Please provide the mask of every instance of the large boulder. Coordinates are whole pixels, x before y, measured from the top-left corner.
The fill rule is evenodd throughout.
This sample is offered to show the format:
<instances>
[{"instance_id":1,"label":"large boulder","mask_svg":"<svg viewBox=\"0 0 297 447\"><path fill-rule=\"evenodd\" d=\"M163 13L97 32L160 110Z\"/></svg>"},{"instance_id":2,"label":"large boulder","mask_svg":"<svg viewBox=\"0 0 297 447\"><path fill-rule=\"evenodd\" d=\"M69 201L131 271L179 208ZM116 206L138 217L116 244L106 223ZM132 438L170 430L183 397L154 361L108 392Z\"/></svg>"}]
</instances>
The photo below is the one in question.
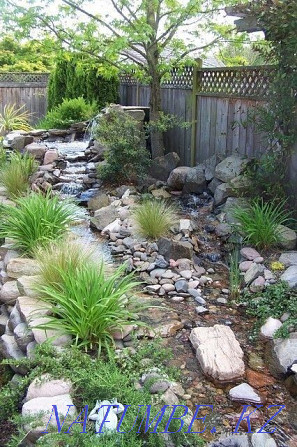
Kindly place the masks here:
<instances>
[{"instance_id":1,"label":"large boulder","mask_svg":"<svg viewBox=\"0 0 297 447\"><path fill-rule=\"evenodd\" d=\"M214 205L217 206L218 206L226 202L227 198L233 195L232 192L232 190L228 183L220 183L215 190L214 197Z\"/></svg>"},{"instance_id":2,"label":"large boulder","mask_svg":"<svg viewBox=\"0 0 297 447\"><path fill-rule=\"evenodd\" d=\"M193 248L192 244L188 242L176 241L166 238L160 238L158 242L159 254L163 256L168 262L170 259L177 260L183 258L192 259L193 253Z\"/></svg>"},{"instance_id":3,"label":"large boulder","mask_svg":"<svg viewBox=\"0 0 297 447\"><path fill-rule=\"evenodd\" d=\"M218 159L217 155L214 155L203 161L203 164L205 173L205 177L207 182L211 181L214 178L215 174L215 169L218 163Z\"/></svg>"},{"instance_id":4,"label":"large boulder","mask_svg":"<svg viewBox=\"0 0 297 447\"><path fill-rule=\"evenodd\" d=\"M40 270L38 263L34 260L29 258L23 258L19 257L21 258L15 258L10 260L7 265L7 273L10 278L12 278L16 279L22 276L29 276L36 275Z\"/></svg>"},{"instance_id":5,"label":"large boulder","mask_svg":"<svg viewBox=\"0 0 297 447\"><path fill-rule=\"evenodd\" d=\"M28 145L25 148L24 152L28 153L35 157L36 159L41 160L42 160L47 150L48 149L46 145L41 143L32 143Z\"/></svg>"},{"instance_id":6,"label":"large boulder","mask_svg":"<svg viewBox=\"0 0 297 447\"><path fill-rule=\"evenodd\" d=\"M283 264L287 267L293 266L293 265L297 266L297 251L292 251L288 252L282 253L279 259L279 262Z\"/></svg>"},{"instance_id":7,"label":"large boulder","mask_svg":"<svg viewBox=\"0 0 297 447\"><path fill-rule=\"evenodd\" d=\"M178 166L180 162L180 158L176 152L170 152L164 156L158 157L153 160L151 165L150 174L152 177L166 182L171 172L172 171Z\"/></svg>"},{"instance_id":8,"label":"large boulder","mask_svg":"<svg viewBox=\"0 0 297 447\"><path fill-rule=\"evenodd\" d=\"M118 213L117 209L114 205L110 205L95 211L94 216L91 220L91 225L96 229L100 231L101 231L110 224L115 221L118 217Z\"/></svg>"},{"instance_id":9,"label":"large boulder","mask_svg":"<svg viewBox=\"0 0 297 447\"><path fill-rule=\"evenodd\" d=\"M243 377L245 372L245 366L243 360L244 355L239 343L236 339L234 334L230 327L222 325L216 325L212 327L197 327L192 330L190 336L190 340L196 352L196 356L204 373L216 380L223 382L229 382L234 381Z\"/></svg>"},{"instance_id":10,"label":"large boulder","mask_svg":"<svg viewBox=\"0 0 297 447\"><path fill-rule=\"evenodd\" d=\"M110 203L110 201L108 195L104 193L100 192L97 195L89 199L88 204L88 209L95 211L105 207L108 207Z\"/></svg>"},{"instance_id":11,"label":"large boulder","mask_svg":"<svg viewBox=\"0 0 297 447\"><path fill-rule=\"evenodd\" d=\"M6 148L10 148L16 151L22 151L25 147L25 146L30 144L34 141L33 137L28 135L22 134L18 131L17 131L7 134L4 138L3 143L3 147Z\"/></svg>"},{"instance_id":12,"label":"large boulder","mask_svg":"<svg viewBox=\"0 0 297 447\"><path fill-rule=\"evenodd\" d=\"M182 190L185 184L187 175L190 172L192 168L184 166L180 166L182 167L178 167L171 172L167 181L168 186L172 189L175 190Z\"/></svg>"},{"instance_id":13,"label":"large boulder","mask_svg":"<svg viewBox=\"0 0 297 447\"><path fill-rule=\"evenodd\" d=\"M296 232L288 227L283 225L279 225L278 227L280 243L278 244L283 248L289 250L293 250L296 248L297 236Z\"/></svg>"},{"instance_id":14,"label":"large boulder","mask_svg":"<svg viewBox=\"0 0 297 447\"><path fill-rule=\"evenodd\" d=\"M215 177L224 182L228 182L241 174L247 166L248 160L237 155L231 155L225 159L216 166L215 173Z\"/></svg>"},{"instance_id":15,"label":"large boulder","mask_svg":"<svg viewBox=\"0 0 297 447\"><path fill-rule=\"evenodd\" d=\"M287 282L290 288L296 288L297 286L297 265L292 265L281 275L280 279L283 281ZM1 297L1 293L0 291L0 295Z\"/></svg>"},{"instance_id":16,"label":"large boulder","mask_svg":"<svg viewBox=\"0 0 297 447\"><path fill-rule=\"evenodd\" d=\"M186 175L183 190L184 193L202 193L206 188L205 169L203 165L199 165L197 166L189 169Z\"/></svg>"}]
</instances>

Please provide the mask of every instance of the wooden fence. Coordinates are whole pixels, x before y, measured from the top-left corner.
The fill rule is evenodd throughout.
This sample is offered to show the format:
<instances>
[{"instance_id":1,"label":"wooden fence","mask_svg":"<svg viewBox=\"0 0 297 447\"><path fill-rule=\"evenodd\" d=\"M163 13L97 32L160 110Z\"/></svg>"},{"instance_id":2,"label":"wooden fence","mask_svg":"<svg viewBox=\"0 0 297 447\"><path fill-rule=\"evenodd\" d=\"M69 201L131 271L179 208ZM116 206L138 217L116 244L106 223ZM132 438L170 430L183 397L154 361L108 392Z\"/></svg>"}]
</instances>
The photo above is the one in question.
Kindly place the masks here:
<instances>
[{"instance_id":1,"label":"wooden fence","mask_svg":"<svg viewBox=\"0 0 297 447\"><path fill-rule=\"evenodd\" d=\"M274 67L245 67L201 68L187 67L181 76L174 70L171 79L162 85L162 109L167 113L177 115L181 120L192 124L187 128L174 127L165 134L165 147L167 152L175 151L179 154L183 165L193 165L201 162L215 154L221 157L235 153L251 157L257 156L265 151L268 145L267 138L257 130L253 117L257 108L265 105L269 93L270 79L274 72ZM149 106L150 90L148 86L142 85L129 76L122 76L120 88L120 99L122 105L132 105Z\"/></svg>"},{"instance_id":2,"label":"wooden fence","mask_svg":"<svg viewBox=\"0 0 297 447\"><path fill-rule=\"evenodd\" d=\"M5 104L15 104L18 108L24 105L31 115L31 124L34 124L45 115L47 108L47 87L49 75L46 73L0 73L0 112L2 114Z\"/></svg>"}]
</instances>

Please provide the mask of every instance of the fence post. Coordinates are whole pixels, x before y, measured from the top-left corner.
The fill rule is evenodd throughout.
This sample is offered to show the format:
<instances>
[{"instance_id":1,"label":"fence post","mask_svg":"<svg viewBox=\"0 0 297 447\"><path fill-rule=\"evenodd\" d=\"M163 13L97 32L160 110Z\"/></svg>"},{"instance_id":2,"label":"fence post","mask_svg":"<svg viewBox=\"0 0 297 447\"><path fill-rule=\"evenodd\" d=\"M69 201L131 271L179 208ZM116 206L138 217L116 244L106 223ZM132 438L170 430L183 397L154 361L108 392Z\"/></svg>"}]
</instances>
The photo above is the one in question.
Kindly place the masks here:
<instances>
[{"instance_id":1,"label":"fence post","mask_svg":"<svg viewBox=\"0 0 297 447\"><path fill-rule=\"evenodd\" d=\"M196 138L197 116L197 93L199 90L198 79L199 81L199 69L201 69L202 65L202 61L199 57L199 59L196 59L196 62L194 66L193 76L192 99L192 118L191 141L191 167L195 166L196 144Z\"/></svg>"}]
</instances>

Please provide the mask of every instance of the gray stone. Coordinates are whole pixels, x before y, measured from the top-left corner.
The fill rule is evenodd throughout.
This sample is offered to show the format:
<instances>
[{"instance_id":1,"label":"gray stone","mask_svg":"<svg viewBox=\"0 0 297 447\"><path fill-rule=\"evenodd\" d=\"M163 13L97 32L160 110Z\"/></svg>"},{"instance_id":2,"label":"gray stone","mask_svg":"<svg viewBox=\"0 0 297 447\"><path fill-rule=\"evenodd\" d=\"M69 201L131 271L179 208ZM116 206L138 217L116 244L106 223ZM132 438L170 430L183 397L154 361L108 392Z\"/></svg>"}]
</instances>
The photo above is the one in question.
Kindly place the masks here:
<instances>
[{"instance_id":1,"label":"gray stone","mask_svg":"<svg viewBox=\"0 0 297 447\"><path fill-rule=\"evenodd\" d=\"M262 400L261 396L248 384L247 383L243 383L229 390L229 398L230 396L231 400L237 401L245 403L256 404L261 404Z\"/></svg>"},{"instance_id":2,"label":"gray stone","mask_svg":"<svg viewBox=\"0 0 297 447\"><path fill-rule=\"evenodd\" d=\"M27 324L23 322L17 325L14 330L14 334L16 342L20 349L24 352L26 352L27 345L31 342L34 341L34 337L32 332L29 328Z\"/></svg>"},{"instance_id":3,"label":"gray stone","mask_svg":"<svg viewBox=\"0 0 297 447\"><path fill-rule=\"evenodd\" d=\"M10 359L19 360L25 357L24 353L21 351L17 344L13 335L7 335L5 334L0 337L0 352L3 357L7 359ZM27 370L23 367L21 366L11 365L11 368L17 373L22 374L26 374Z\"/></svg>"},{"instance_id":4,"label":"gray stone","mask_svg":"<svg viewBox=\"0 0 297 447\"><path fill-rule=\"evenodd\" d=\"M166 293L170 292L175 290L175 286L173 284L165 283L167 284L163 284L162 286Z\"/></svg>"},{"instance_id":5,"label":"gray stone","mask_svg":"<svg viewBox=\"0 0 297 447\"><path fill-rule=\"evenodd\" d=\"M181 276L187 280L191 279L192 275L192 272L189 270L182 270L184 271L180 271L180 276Z\"/></svg>"},{"instance_id":6,"label":"gray stone","mask_svg":"<svg viewBox=\"0 0 297 447\"><path fill-rule=\"evenodd\" d=\"M16 132L12 132L5 136L5 137L3 141L3 146L9 148L10 148L16 151L22 151L25 147L27 145L31 144L34 140L32 136L26 135L22 135Z\"/></svg>"},{"instance_id":7,"label":"gray stone","mask_svg":"<svg viewBox=\"0 0 297 447\"><path fill-rule=\"evenodd\" d=\"M16 281L7 281L5 284L4 283L0 292L0 301L6 304L14 304L19 295L19 292Z\"/></svg>"},{"instance_id":8,"label":"gray stone","mask_svg":"<svg viewBox=\"0 0 297 447\"><path fill-rule=\"evenodd\" d=\"M214 205L217 206L218 206L226 202L227 198L233 195L232 192L232 190L228 184L229 183L223 183L219 185L218 185L215 191L214 196Z\"/></svg>"},{"instance_id":9,"label":"gray stone","mask_svg":"<svg viewBox=\"0 0 297 447\"><path fill-rule=\"evenodd\" d=\"M249 284L257 278L257 277L262 275L264 271L264 266L260 264L253 263L249 269L246 272L244 276L244 280L245 284Z\"/></svg>"},{"instance_id":10,"label":"gray stone","mask_svg":"<svg viewBox=\"0 0 297 447\"><path fill-rule=\"evenodd\" d=\"M91 220L92 226L94 226L97 230L101 231L107 226L116 220L118 216L118 212L115 206L111 205L107 206L95 211L94 216Z\"/></svg>"},{"instance_id":11,"label":"gray stone","mask_svg":"<svg viewBox=\"0 0 297 447\"><path fill-rule=\"evenodd\" d=\"M38 278L38 276L22 276L17 279L17 286L19 291L19 295L22 296L27 296L31 298L38 298L39 294L34 290L34 284L35 282Z\"/></svg>"},{"instance_id":12,"label":"gray stone","mask_svg":"<svg viewBox=\"0 0 297 447\"><path fill-rule=\"evenodd\" d=\"M206 302L204 298L203 298L199 295L195 297L194 298L197 304L201 305L202 306L206 305Z\"/></svg>"},{"instance_id":13,"label":"gray stone","mask_svg":"<svg viewBox=\"0 0 297 447\"><path fill-rule=\"evenodd\" d=\"M205 177L204 168L201 164L197 166L189 169L186 175L186 176L183 189L183 193L201 193L205 190L206 186L206 181Z\"/></svg>"},{"instance_id":14,"label":"gray stone","mask_svg":"<svg viewBox=\"0 0 297 447\"><path fill-rule=\"evenodd\" d=\"M171 259L177 260L183 258L192 259L193 253L193 247L191 243L187 242L177 241L173 241L169 239L165 238L160 238L158 242L159 252L168 261Z\"/></svg>"},{"instance_id":15,"label":"gray stone","mask_svg":"<svg viewBox=\"0 0 297 447\"><path fill-rule=\"evenodd\" d=\"M222 182L218 179L217 178L213 178L209 184L207 185L209 186L207 186L211 193L214 195L215 192L218 186L222 184L224 182Z\"/></svg>"},{"instance_id":16,"label":"gray stone","mask_svg":"<svg viewBox=\"0 0 297 447\"><path fill-rule=\"evenodd\" d=\"M151 168L150 169L150 173L152 177L160 180L167 181L168 178L171 172L172 171L178 166L180 162L180 158L176 152L170 152L164 156L158 157L152 160Z\"/></svg>"},{"instance_id":17,"label":"gray stone","mask_svg":"<svg viewBox=\"0 0 297 447\"><path fill-rule=\"evenodd\" d=\"M158 278L162 277L162 276L165 272L165 270L163 269L155 269L150 272L150 276L153 278Z\"/></svg>"},{"instance_id":18,"label":"gray stone","mask_svg":"<svg viewBox=\"0 0 297 447\"><path fill-rule=\"evenodd\" d=\"M236 177L242 173L247 166L248 160L236 155L231 155L225 159L216 166L215 173L215 177L224 182L228 182Z\"/></svg>"},{"instance_id":19,"label":"gray stone","mask_svg":"<svg viewBox=\"0 0 297 447\"><path fill-rule=\"evenodd\" d=\"M53 346L57 346L62 347L70 345L72 338L68 335L63 334L63 332L58 330L52 329L47 329L47 330L39 328L40 325L47 324L49 320L47 316L40 317L28 322L33 333L35 341L39 344L43 343L50 340Z\"/></svg>"},{"instance_id":20,"label":"gray stone","mask_svg":"<svg viewBox=\"0 0 297 447\"><path fill-rule=\"evenodd\" d=\"M152 394L163 393L169 388L170 384L170 382L163 380L158 380L160 381L156 381L150 388L150 393Z\"/></svg>"},{"instance_id":21,"label":"gray stone","mask_svg":"<svg viewBox=\"0 0 297 447\"><path fill-rule=\"evenodd\" d=\"M24 152L28 153L35 157L35 158L40 160L43 159L44 156L47 150L48 149L46 145L39 143L31 143L25 147Z\"/></svg>"},{"instance_id":22,"label":"gray stone","mask_svg":"<svg viewBox=\"0 0 297 447\"><path fill-rule=\"evenodd\" d=\"M229 302L228 301L227 299L223 297L219 297L217 300L218 303L224 305L225 305Z\"/></svg>"},{"instance_id":23,"label":"gray stone","mask_svg":"<svg viewBox=\"0 0 297 447\"><path fill-rule=\"evenodd\" d=\"M50 313L50 306L44 302L31 297L23 296L19 296L16 303L16 307L23 321L28 322L35 319L40 317L40 315L45 315Z\"/></svg>"},{"instance_id":24,"label":"gray stone","mask_svg":"<svg viewBox=\"0 0 297 447\"><path fill-rule=\"evenodd\" d=\"M10 278L12 278L16 279L22 276L30 276L38 274L40 270L38 263L35 260L27 258L14 258L9 261L7 265L7 273Z\"/></svg>"},{"instance_id":25,"label":"gray stone","mask_svg":"<svg viewBox=\"0 0 297 447\"><path fill-rule=\"evenodd\" d=\"M297 360L297 332L293 332L295 333L291 333L289 337L285 339L273 339L270 343L272 344L267 346L267 350L269 350L269 358L268 365L271 372L274 376L278 377L283 375L287 373L292 364L294 364Z\"/></svg>"},{"instance_id":26,"label":"gray stone","mask_svg":"<svg viewBox=\"0 0 297 447\"><path fill-rule=\"evenodd\" d=\"M4 265L6 268L9 262L9 261L15 258L19 258L20 257L20 253L16 250L12 249L8 249L5 254L3 261L4 263Z\"/></svg>"},{"instance_id":27,"label":"gray stone","mask_svg":"<svg viewBox=\"0 0 297 447\"><path fill-rule=\"evenodd\" d=\"M14 330L17 325L19 325L22 321L21 316L16 306L14 306L9 316L8 325L9 329L12 331Z\"/></svg>"},{"instance_id":28,"label":"gray stone","mask_svg":"<svg viewBox=\"0 0 297 447\"><path fill-rule=\"evenodd\" d=\"M27 346L26 353L28 358L33 359L34 359L35 355L35 350L36 346L38 346L39 345L35 342L37 341L32 341L34 342L30 342Z\"/></svg>"},{"instance_id":29,"label":"gray stone","mask_svg":"<svg viewBox=\"0 0 297 447\"><path fill-rule=\"evenodd\" d=\"M184 292L185 294L188 290L188 282L185 280L181 280L183 279L179 280L175 283L175 286L176 290L179 294L179 292Z\"/></svg>"},{"instance_id":30,"label":"gray stone","mask_svg":"<svg viewBox=\"0 0 297 447\"><path fill-rule=\"evenodd\" d=\"M250 288L251 292L256 293L261 292L265 287L266 282L264 277L263 276L259 276L251 283Z\"/></svg>"},{"instance_id":31,"label":"gray stone","mask_svg":"<svg viewBox=\"0 0 297 447\"><path fill-rule=\"evenodd\" d=\"M59 154L57 150L51 149L52 150L47 150L44 156L43 164L46 165L51 164L59 158Z\"/></svg>"},{"instance_id":32,"label":"gray stone","mask_svg":"<svg viewBox=\"0 0 297 447\"><path fill-rule=\"evenodd\" d=\"M95 211L105 207L109 206L110 202L108 195L104 193L100 193L98 194L90 199L89 198L88 205L88 209Z\"/></svg>"},{"instance_id":33,"label":"gray stone","mask_svg":"<svg viewBox=\"0 0 297 447\"><path fill-rule=\"evenodd\" d=\"M297 251L292 251L288 252L282 253L279 259L279 261L287 267L294 266L292 265L297 265Z\"/></svg>"},{"instance_id":34,"label":"gray stone","mask_svg":"<svg viewBox=\"0 0 297 447\"><path fill-rule=\"evenodd\" d=\"M206 181L210 181L214 178L216 165L218 164L218 159L217 155L214 155L203 161L203 164L205 172L205 177Z\"/></svg>"},{"instance_id":35,"label":"gray stone","mask_svg":"<svg viewBox=\"0 0 297 447\"><path fill-rule=\"evenodd\" d=\"M245 198L228 197L224 206L225 219L228 224L238 224L238 220L234 217L234 209L238 207L246 207L248 204L248 200Z\"/></svg>"},{"instance_id":36,"label":"gray stone","mask_svg":"<svg viewBox=\"0 0 297 447\"><path fill-rule=\"evenodd\" d=\"M240 175L229 181L229 185L232 191L232 196L238 197L242 196L247 195L247 193L252 184L252 181L247 177L243 175Z\"/></svg>"},{"instance_id":37,"label":"gray stone","mask_svg":"<svg viewBox=\"0 0 297 447\"><path fill-rule=\"evenodd\" d=\"M207 446L209 447L250 447L248 435L244 434L240 435L239 433L238 435L224 436L219 438L219 440L212 442Z\"/></svg>"},{"instance_id":38,"label":"gray stone","mask_svg":"<svg viewBox=\"0 0 297 447\"><path fill-rule=\"evenodd\" d=\"M297 285L297 265L292 265L281 275L280 279L287 282L290 288L295 288ZM1 296L1 291L0 294Z\"/></svg>"},{"instance_id":39,"label":"gray stone","mask_svg":"<svg viewBox=\"0 0 297 447\"><path fill-rule=\"evenodd\" d=\"M252 265L253 263L253 261L244 261L239 264L239 268L241 272L247 272Z\"/></svg>"},{"instance_id":40,"label":"gray stone","mask_svg":"<svg viewBox=\"0 0 297 447\"><path fill-rule=\"evenodd\" d=\"M279 243L280 247L289 250L293 250L296 248L297 236L296 232L293 230L283 225L278 225L277 229L279 233Z\"/></svg>"},{"instance_id":41,"label":"gray stone","mask_svg":"<svg viewBox=\"0 0 297 447\"><path fill-rule=\"evenodd\" d=\"M251 441L252 447L277 447L277 443L275 441L269 434L265 433L253 433L251 439Z\"/></svg>"},{"instance_id":42,"label":"gray stone","mask_svg":"<svg viewBox=\"0 0 297 447\"><path fill-rule=\"evenodd\" d=\"M203 306L200 306L196 307L196 312L199 314L205 314L209 312L208 309Z\"/></svg>"},{"instance_id":43,"label":"gray stone","mask_svg":"<svg viewBox=\"0 0 297 447\"><path fill-rule=\"evenodd\" d=\"M221 325L216 325L213 327L201 327L195 328L191 331L190 340L196 352L196 356L204 373L219 381L228 382L238 379L244 376L245 368L243 360L243 352L230 327Z\"/></svg>"},{"instance_id":44,"label":"gray stone","mask_svg":"<svg viewBox=\"0 0 297 447\"><path fill-rule=\"evenodd\" d=\"M221 223L216 226L215 231L216 235L220 237L225 237L229 236L232 232L232 228L229 224L225 223Z\"/></svg>"},{"instance_id":45,"label":"gray stone","mask_svg":"<svg viewBox=\"0 0 297 447\"><path fill-rule=\"evenodd\" d=\"M192 168L184 166L175 168L172 172L171 172L167 181L167 183L170 188L174 190L182 190L185 184L187 175L189 171L191 171Z\"/></svg>"}]
</instances>

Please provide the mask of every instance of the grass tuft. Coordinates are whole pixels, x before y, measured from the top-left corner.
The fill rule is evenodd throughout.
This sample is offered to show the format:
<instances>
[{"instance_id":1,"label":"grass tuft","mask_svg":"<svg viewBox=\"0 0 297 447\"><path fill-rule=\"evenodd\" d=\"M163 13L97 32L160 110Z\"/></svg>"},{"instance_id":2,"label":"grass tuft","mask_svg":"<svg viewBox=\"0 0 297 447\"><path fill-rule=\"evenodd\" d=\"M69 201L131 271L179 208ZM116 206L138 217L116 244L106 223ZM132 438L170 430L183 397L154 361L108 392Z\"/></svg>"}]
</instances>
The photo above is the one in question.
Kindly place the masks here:
<instances>
[{"instance_id":1,"label":"grass tuft","mask_svg":"<svg viewBox=\"0 0 297 447\"><path fill-rule=\"evenodd\" d=\"M153 199L155 200L147 200L141 204L136 207L134 211L134 217L139 233L145 237L152 239L156 239L165 235L170 231L170 227L176 223L177 219L176 213L176 209L171 205L164 201Z\"/></svg>"},{"instance_id":2,"label":"grass tuft","mask_svg":"<svg viewBox=\"0 0 297 447\"><path fill-rule=\"evenodd\" d=\"M5 187L8 195L12 199L22 196L28 192L30 183L29 182L30 177L33 173L37 171L38 165L33 157L29 154L12 153L9 161L2 164L0 172L0 184Z\"/></svg>"}]
</instances>

